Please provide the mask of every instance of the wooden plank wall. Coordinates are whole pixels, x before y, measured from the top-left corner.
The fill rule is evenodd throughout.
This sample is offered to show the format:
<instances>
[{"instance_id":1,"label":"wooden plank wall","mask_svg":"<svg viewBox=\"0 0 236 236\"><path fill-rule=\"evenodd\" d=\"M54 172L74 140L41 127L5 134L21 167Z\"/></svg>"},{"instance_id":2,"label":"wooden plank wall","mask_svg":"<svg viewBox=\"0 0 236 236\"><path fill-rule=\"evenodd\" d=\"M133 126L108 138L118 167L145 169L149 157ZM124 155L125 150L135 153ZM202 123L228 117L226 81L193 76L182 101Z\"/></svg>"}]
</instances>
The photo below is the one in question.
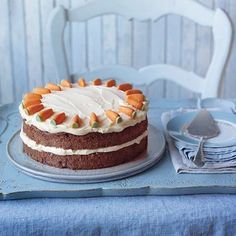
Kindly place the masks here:
<instances>
[{"instance_id":1,"label":"wooden plank wall","mask_svg":"<svg viewBox=\"0 0 236 236\"><path fill-rule=\"evenodd\" d=\"M213 48L212 37L210 30L178 16L171 15L154 22L148 21L144 22L128 21L119 16L108 15L92 19L84 23L72 23L67 25L64 38L71 72L83 71L94 68L102 64L121 64L130 65L136 68L155 63L169 63L181 66L188 70L192 70L201 75L205 74L211 58ZM74 7L86 4L87 0L0 0L0 104L5 104L20 99L23 93L31 89L35 86L40 86L49 81L58 81L45 32L47 19L50 12L54 7L61 4L67 7ZM157 99L161 97L178 99L179 98L197 96L171 82L159 81L146 91ZM224 74L225 82L222 96L228 98L236 97L235 89L236 85L235 77L236 73L236 41L234 41L229 62ZM197 0L212 8L221 7L229 14L235 31L236 24L236 0Z\"/></svg>"}]
</instances>

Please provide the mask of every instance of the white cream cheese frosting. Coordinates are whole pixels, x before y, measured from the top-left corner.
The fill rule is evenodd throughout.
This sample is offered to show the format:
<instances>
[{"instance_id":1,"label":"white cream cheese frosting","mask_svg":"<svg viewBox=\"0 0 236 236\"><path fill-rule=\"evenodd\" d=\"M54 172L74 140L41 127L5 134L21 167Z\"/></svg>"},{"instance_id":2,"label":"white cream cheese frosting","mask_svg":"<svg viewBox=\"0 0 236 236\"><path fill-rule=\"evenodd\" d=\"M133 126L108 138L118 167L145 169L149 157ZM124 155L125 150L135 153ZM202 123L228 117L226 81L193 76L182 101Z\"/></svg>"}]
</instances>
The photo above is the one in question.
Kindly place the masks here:
<instances>
[{"instance_id":1,"label":"white cream cheese frosting","mask_svg":"<svg viewBox=\"0 0 236 236\"><path fill-rule=\"evenodd\" d=\"M106 117L105 111L110 109L117 112L121 105L132 107L125 102L125 92L117 89L117 87L106 87L102 85L99 86L89 85L85 87L80 87L76 84L72 84L72 88L61 87L62 91L51 91L51 93L42 95L43 97L41 101L45 108L52 108L55 113L59 113L64 112L68 118L61 124L54 126L50 123L51 119L50 118L43 122L37 121L36 118L37 113L33 115L27 115L24 110L21 104L19 110L22 117L25 121L27 125L32 125L43 131L46 131L52 133L64 132L76 135L84 135L91 132L107 133L114 132L119 132L128 127L133 126L146 119L146 111L138 110L135 118L131 118L121 113L119 113L123 121L117 124L112 124L110 120ZM89 119L91 112L94 112L98 117L100 124L98 128L92 128L89 124ZM71 128L71 118L77 114L84 121L80 128Z\"/></svg>"},{"instance_id":2,"label":"white cream cheese frosting","mask_svg":"<svg viewBox=\"0 0 236 236\"><path fill-rule=\"evenodd\" d=\"M29 147L34 150L52 153L58 155L88 155L93 153L102 152L104 153L109 152L117 151L123 148L130 146L134 144L139 144L142 140L144 138L148 135L148 131L146 130L143 134L139 136L135 139L133 140L119 145L108 147L93 149L84 149L78 150L66 149L54 147L50 147L39 144L38 144L33 140L32 140L21 130L20 136L23 142L24 143Z\"/></svg>"}]
</instances>

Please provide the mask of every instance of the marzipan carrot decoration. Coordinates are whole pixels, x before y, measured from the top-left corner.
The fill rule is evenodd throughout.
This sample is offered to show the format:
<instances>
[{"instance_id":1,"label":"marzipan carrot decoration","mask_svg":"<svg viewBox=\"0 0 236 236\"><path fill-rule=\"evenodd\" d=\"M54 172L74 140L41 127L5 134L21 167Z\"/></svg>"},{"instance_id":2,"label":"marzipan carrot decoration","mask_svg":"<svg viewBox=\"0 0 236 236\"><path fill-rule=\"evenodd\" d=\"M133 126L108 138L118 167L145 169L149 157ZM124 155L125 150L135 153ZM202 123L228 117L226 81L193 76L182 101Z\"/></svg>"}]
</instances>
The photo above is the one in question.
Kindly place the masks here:
<instances>
[{"instance_id":1,"label":"marzipan carrot decoration","mask_svg":"<svg viewBox=\"0 0 236 236\"><path fill-rule=\"evenodd\" d=\"M90 116L90 126L93 128L97 128L98 126L98 122L99 124L98 119L95 113L92 112Z\"/></svg>"},{"instance_id":2,"label":"marzipan carrot decoration","mask_svg":"<svg viewBox=\"0 0 236 236\"><path fill-rule=\"evenodd\" d=\"M120 84L118 87L119 90L126 91L132 89L132 85L128 83L122 83L124 84Z\"/></svg>"},{"instance_id":3,"label":"marzipan carrot decoration","mask_svg":"<svg viewBox=\"0 0 236 236\"><path fill-rule=\"evenodd\" d=\"M64 87L71 88L72 86L71 82L68 80L62 80L61 82L61 86Z\"/></svg>"},{"instance_id":4,"label":"marzipan carrot decoration","mask_svg":"<svg viewBox=\"0 0 236 236\"><path fill-rule=\"evenodd\" d=\"M41 122L46 120L51 117L54 113L52 109L50 107L49 109L43 110L40 112L39 113L36 117L37 122L38 121L42 121Z\"/></svg>"},{"instance_id":5,"label":"marzipan carrot decoration","mask_svg":"<svg viewBox=\"0 0 236 236\"><path fill-rule=\"evenodd\" d=\"M110 80L105 83L106 87L111 87L116 86L116 81L114 80Z\"/></svg>"},{"instance_id":6,"label":"marzipan carrot decoration","mask_svg":"<svg viewBox=\"0 0 236 236\"><path fill-rule=\"evenodd\" d=\"M132 99L128 97L126 100L128 104L132 106L137 109L142 110L144 108L143 103L136 100Z\"/></svg>"},{"instance_id":7,"label":"marzipan carrot decoration","mask_svg":"<svg viewBox=\"0 0 236 236\"><path fill-rule=\"evenodd\" d=\"M33 93L28 93L24 95L23 99L26 99L24 100L29 99L36 99L34 100L39 99L40 99L43 97L39 94Z\"/></svg>"},{"instance_id":8,"label":"marzipan carrot decoration","mask_svg":"<svg viewBox=\"0 0 236 236\"><path fill-rule=\"evenodd\" d=\"M129 98L135 100L139 102L143 102L145 100L145 96L142 94L130 94L132 95L128 95L127 98Z\"/></svg>"},{"instance_id":9,"label":"marzipan carrot decoration","mask_svg":"<svg viewBox=\"0 0 236 236\"><path fill-rule=\"evenodd\" d=\"M120 112L132 118L135 118L136 114L136 111L134 109L124 106L120 106L119 108L119 112Z\"/></svg>"},{"instance_id":10,"label":"marzipan carrot decoration","mask_svg":"<svg viewBox=\"0 0 236 236\"><path fill-rule=\"evenodd\" d=\"M25 113L28 115L32 115L36 113L37 112L41 111L44 107L42 104L38 104L30 106L25 109Z\"/></svg>"},{"instance_id":11,"label":"marzipan carrot decoration","mask_svg":"<svg viewBox=\"0 0 236 236\"><path fill-rule=\"evenodd\" d=\"M57 85L53 83L47 83L45 87L46 88L47 88L52 91L61 91L61 90L60 86Z\"/></svg>"},{"instance_id":12,"label":"marzipan carrot decoration","mask_svg":"<svg viewBox=\"0 0 236 236\"><path fill-rule=\"evenodd\" d=\"M113 122L111 123L118 123L122 122L122 119L119 114L111 110L108 110L105 112L107 117Z\"/></svg>"},{"instance_id":13,"label":"marzipan carrot decoration","mask_svg":"<svg viewBox=\"0 0 236 236\"><path fill-rule=\"evenodd\" d=\"M41 100L39 99L27 99L23 101L22 104L24 108L26 108L33 105L40 104L41 102Z\"/></svg>"},{"instance_id":14,"label":"marzipan carrot decoration","mask_svg":"<svg viewBox=\"0 0 236 236\"><path fill-rule=\"evenodd\" d=\"M103 84L102 83L101 79L100 78L96 78L98 79L93 80L92 84L96 86Z\"/></svg>"},{"instance_id":15,"label":"marzipan carrot decoration","mask_svg":"<svg viewBox=\"0 0 236 236\"><path fill-rule=\"evenodd\" d=\"M82 121L78 115L75 115L72 119L72 126L70 127L75 128L79 128L81 126L82 122Z\"/></svg>"},{"instance_id":16,"label":"marzipan carrot decoration","mask_svg":"<svg viewBox=\"0 0 236 236\"><path fill-rule=\"evenodd\" d=\"M142 94L142 91L137 89L131 89L126 91L126 95L137 94Z\"/></svg>"},{"instance_id":17,"label":"marzipan carrot decoration","mask_svg":"<svg viewBox=\"0 0 236 236\"><path fill-rule=\"evenodd\" d=\"M86 83L84 79L82 78L80 78L77 82L80 87L85 87L86 85Z\"/></svg>"},{"instance_id":18,"label":"marzipan carrot decoration","mask_svg":"<svg viewBox=\"0 0 236 236\"><path fill-rule=\"evenodd\" d=\"M62 123L66 120L66 116L64 112L58 114L54 117L53 118L50 123L53 125L55 125L55 126Z\"/></svg>"},{"instance_id":19,"label":"marzipan carrot decoration","mask_svg":"<svg viewBox=\"0 0 236 236\"><path fill-rule=\"evenodd\" d=\"M34 88L33 91L35 93L40 95L45 94L51 93L49 89L48 88L44 88L36 87L38 88Z\"/></svg>"}]
</instances>

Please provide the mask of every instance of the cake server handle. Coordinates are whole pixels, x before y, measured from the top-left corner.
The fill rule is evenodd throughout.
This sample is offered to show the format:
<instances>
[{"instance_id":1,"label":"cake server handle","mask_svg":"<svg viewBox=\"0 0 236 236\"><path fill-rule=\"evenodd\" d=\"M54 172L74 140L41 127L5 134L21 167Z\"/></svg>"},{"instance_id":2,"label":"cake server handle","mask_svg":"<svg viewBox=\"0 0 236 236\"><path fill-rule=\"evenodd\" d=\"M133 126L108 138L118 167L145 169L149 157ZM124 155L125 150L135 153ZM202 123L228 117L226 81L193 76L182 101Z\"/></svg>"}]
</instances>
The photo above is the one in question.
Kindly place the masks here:
<instances>
[{"instance_id":1,"label":"cake server handle","mask_svg":"<svg viewBox=\"0 0 236 236\"><path fill-rule=\"evenodd\" d=\"M201 136L198 147L197 152L193 160L193 162L197 167L201 167L204 166L204 162L203 158L204 158L203 148L204 142L204 138L202 137Z\"/></svg>"}]
</instances>

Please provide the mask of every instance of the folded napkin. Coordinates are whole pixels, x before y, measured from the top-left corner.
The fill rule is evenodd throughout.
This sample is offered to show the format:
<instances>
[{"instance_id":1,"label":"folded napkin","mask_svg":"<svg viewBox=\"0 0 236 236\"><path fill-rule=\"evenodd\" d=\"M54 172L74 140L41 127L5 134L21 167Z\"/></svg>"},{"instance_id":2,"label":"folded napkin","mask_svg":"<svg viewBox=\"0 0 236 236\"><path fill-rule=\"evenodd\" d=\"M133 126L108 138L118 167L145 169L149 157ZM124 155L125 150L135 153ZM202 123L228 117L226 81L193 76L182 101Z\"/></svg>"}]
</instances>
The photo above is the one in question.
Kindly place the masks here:
<instances>
[{"instance_id":1,"label":"folded napkin","mask_svg":"<svg viewBox=\"0 0 236 236\"><path fill-rule=\"evenodd\" d=\"M215 148L203 148L204 152L204 156L205 160L206 163L211 162L224 161L228 161L232 160L236 158L236 150L235 152L236 146L231 146L233 147ZM194 159L197 149L197 147L189 146L191 145L182 144L181 142L175 141L174 143L177 149L187 158L191 160Z\"/></svg>"},{"instance_id":2,"label":"folded napkin","mask_svg":"<svg viewBox=\"0 0 236 236\"><path fill-rule=\"evenodd\" d=\"M166 130L166 126L169 120L180 114L191 111L197 111L192 109L185 109L181 108L181 109L163 113L161 118L162 122L164 128L170 154L173 165L177 173L229 173L236 172L236 146L224 147L204 147L204 152L205 164L203 167L199 168L194 165L191 160L196 154L197 146L190 144L185 144L179 141L177 141L171 138Z\"/></svg>"}]
</instances>

